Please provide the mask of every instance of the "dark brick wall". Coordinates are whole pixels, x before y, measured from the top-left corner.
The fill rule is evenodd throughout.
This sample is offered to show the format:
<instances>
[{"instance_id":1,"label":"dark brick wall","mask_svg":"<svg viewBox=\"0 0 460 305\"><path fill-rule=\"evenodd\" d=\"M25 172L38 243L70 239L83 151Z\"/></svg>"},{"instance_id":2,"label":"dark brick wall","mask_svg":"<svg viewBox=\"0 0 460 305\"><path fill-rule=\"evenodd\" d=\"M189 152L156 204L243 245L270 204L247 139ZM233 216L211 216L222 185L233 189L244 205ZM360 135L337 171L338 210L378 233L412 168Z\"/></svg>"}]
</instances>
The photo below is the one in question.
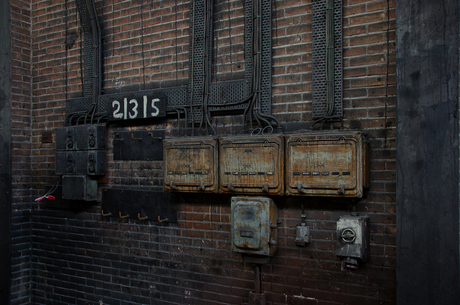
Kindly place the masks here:
<instances>
[{"instance_id":1,"label":"dark brick wall","mask_svg":"<svg viewBox=\"0 0 460 305\"><path fill-rule=\"evenodd\" d=\"M155 222L102 217L98 205L71 211L51 210L32 206L32 274L32 304L247 304L249 291L254 289L252 265L243 263L241 255L230 251L230 197L213 195L185 196L179 206L178 224L160 225ZM367 130L371 144L371 186L367 196L356 204L357 211L370 217L371 259L355 273L340 272L340 260L335 256L336 220L350 211L349 201L334 199L273 197L279 209L279 251L263 268L263 286L269 304L394 304L396 297L395 254L395 114L394 1L344 0L344 128ZM103 89L105 93L125 92L147 88L165 88L188 83L189 2L178 0L148 1L121 1L97 0L96 4L103 31ZM15 155L31 161L32 181L22 182L24 192L32 186L32 197L23 195L29 208L31 199L44 193L47 186L58 179L54 173L54 143L42 143L41 134L64 125L66 97L81 96L81 35L74 2L35 1L31 2L32 38L32 80L27 83L33 90L31 147L23 146L27 156ZM273 88L273 112L287 129L304 128L311 126L311 0L273 1ZM242 37L242 1L215 1L215 43L214 80L241 78ZM113 133L134 128L110 125L108 132L108 172L100 187L135 187L145 190L162 189L162 161L125 162L113 160ZM306 212L307 223L312 230L312 243L303 249L295 246L295 228L301 221L302 205ZM175 134L176 120L171 118L154 125L135 127L139 129L163 129L168 134ZM216 120L221 132L227 132L240 123L242 118L221 117ZM14 255L28 264L27 253L16 250ZM25 220L19 224L25 231L30 225L29 218L21 213ZM21 133L30 130L27 122L22 122ZM30 237L24 231L25 244L29 245ZM20 205L23 199L15 196L15 203ZM21 296L16 293L14 301L20 303ZM231 7L230 22L226 7Z\"/></svg>"},{"instance_id":2,"label":"dark brick wall","mask_svg":"<svg viewBox=\"0 0 460 305\"><path fill-rule=\"evenodd\" d=\"M11 243L11 294L12 304L28 304L30 299L30 291L31 256L32 252L31 245L31 189L33 185L32 181L31 146L31 101L32 95L31 70L32 64L31 13L31 0L10 0L11 28L11 122L12 158L12 180Z\"/></svg>"}]
</instances>

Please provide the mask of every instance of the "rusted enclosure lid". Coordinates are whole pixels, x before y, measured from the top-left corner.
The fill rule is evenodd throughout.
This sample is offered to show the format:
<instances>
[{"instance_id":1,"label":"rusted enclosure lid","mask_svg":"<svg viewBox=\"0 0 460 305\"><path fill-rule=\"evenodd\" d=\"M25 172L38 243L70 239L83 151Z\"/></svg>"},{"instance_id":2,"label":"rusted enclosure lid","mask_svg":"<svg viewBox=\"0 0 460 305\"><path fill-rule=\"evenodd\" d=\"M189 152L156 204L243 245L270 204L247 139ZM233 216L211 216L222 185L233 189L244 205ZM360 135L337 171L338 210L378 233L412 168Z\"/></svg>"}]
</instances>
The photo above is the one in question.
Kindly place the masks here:
<instances>
[{"instance_id":1,"label":"rusted enclosure lid","mask_svg":"<svg viewBox=\"0 0 460 305\"><path fill-rule=\"evenodd\" d=\"M283 183L284 179L284 140L282 135L272 135L270 136L240 136L221 138L219 140L219 162L220 192L223 193L258 194L275 194L282 195L284 191Z\"/></svg>"},{"instance_id":2,"label":"rusted enclosure lid","mask_svg":"<svg viewBox=\"0 0 460 305\"><path fill-rule=\"evenodd\" d=\"M231 202L231 218L232 250L236 252L269 256L273 255L277 249L277 216L278 214L276 205L272 199L264 197L232 197Z\"/></svg>"},{"instance_id":3,"label":"rusted enclosure lid","mask_svg":"<svg viewBox=\"0 0 460 305\"><path fill-rule=\"evenodd\" d=\"M217 192L218 188L218 180L217 169L218 164L217 143L217 139L213 138L183 138L179 139L165 139L163 143L164 147L164 188L169 191L188 192Z\"/></svg>"},{"instance_id":4,"label":"rusted enclosure lid","mask_svg":"<svg viewBox=\"0 0 460 305\"><path fill-rule=\"evenodd\" d=\"M290 195L325 196L350 197L362 197L364 184L368 184L367 180L368 162L365 157L369 150L364 148L364 142L362 132L352 131L344 131L342 132L335 132L307 133L286 135L286 194Z\"/></svg>"}]
</instances>

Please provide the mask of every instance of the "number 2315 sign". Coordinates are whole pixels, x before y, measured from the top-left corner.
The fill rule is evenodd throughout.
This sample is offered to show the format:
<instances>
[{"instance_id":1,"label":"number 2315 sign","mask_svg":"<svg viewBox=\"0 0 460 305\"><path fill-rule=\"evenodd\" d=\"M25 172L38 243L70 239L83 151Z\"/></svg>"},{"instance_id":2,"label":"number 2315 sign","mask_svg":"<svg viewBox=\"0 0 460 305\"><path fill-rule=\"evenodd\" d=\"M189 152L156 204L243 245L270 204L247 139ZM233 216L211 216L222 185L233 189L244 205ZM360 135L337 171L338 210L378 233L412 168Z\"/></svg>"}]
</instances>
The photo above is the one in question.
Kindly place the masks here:
<instances>
[{"instance_id":1,"label":"number 2315 sign","mask_svg":"<svg viewBox=\"0 0 460 305\"><path fill-rule=\"evenodd\" d=\"M146 119L158 117L166 117L166 102L164 97L150 97L146 95L143 95L139 97L130 98L110 99L108 107L108 112L109 120L131 120Z\"/></svg>"}]
</instances>

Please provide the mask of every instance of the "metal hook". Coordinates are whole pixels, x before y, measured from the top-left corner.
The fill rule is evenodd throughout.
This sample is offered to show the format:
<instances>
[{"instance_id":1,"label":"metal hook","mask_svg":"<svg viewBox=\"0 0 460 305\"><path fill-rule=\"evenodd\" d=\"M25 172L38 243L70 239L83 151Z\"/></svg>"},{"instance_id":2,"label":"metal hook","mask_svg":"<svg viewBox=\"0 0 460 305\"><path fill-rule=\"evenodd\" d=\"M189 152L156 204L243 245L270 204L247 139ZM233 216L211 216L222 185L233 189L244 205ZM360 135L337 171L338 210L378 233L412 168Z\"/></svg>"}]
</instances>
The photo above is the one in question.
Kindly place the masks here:
<instances>
[{"instance_id":1,"label":"metal hook","mask_svg":"<svg viewBox=\"0 0 460 305\"><path fill-rule=\"evenodd\" d=\"M120 135L117 133L116 132L113 136L113 140L115 141L119 141L123 142L123 138L116 138Z\"/></svg>"},{"instance_id":2,"label":"metal hook","mask_svg":"<svg viewBox=\"0 0 460 305\"><path fill-rule=\"evenodd\" d=\"M148 131L148 133L151 137L152 139L156 140L160 140L163 138L159 137L154 137L152 133L153 132Z\"/></svg>"},{"instance_id":3,"label":"metal hook","mask_svg":"<svg viewBox=\"0 0 460 305\"><path fill-rule=\"evenodd\" d=\"M142 217L140 217L140 213L138 213L138 218L139 220L143 220L148 219L148 216Z\"/></svg>"},{"instance_id":4,"label":"metal hook","mask_svg":"<svg viewBox=\"0 0 460 305\"><path fill-rule=\"evenodd\" d=\"M168 218L162 219L161 220L160 216L158 216L158 220L160 223L164 222L168 222Z\"/></svg>"},{"instance_id":5,"label":"metal hook","mask_svg":"<svg viewBox=\"0 0 460 305\"><path fill-rule=\"evenodd\" d=\"M133 140L142 140L142 138L134 138L132 132L130 135Z\"/></svg>"},{"instance_id":6,"label":"metal hook","mask_svg":"<svg viewBox=\"0 0 460 305\"><path fill-rule=\"evenodd\" d=\"M121 215L121 212L119 212L119 217L123 219L129 217L129 213L128 215Z\"/></svg>"},{"instance_id":7,"label":"metal hook","mask_svg":"<svg viewBox=\"0 0 460 305\"><path fill-rule=\"evenodd\" d=\"M102 209L101 211L101 215L105 217L113 215L112 214L111 212L110 212L106 214L105 215Z\"/></svg>"}]
</instances>

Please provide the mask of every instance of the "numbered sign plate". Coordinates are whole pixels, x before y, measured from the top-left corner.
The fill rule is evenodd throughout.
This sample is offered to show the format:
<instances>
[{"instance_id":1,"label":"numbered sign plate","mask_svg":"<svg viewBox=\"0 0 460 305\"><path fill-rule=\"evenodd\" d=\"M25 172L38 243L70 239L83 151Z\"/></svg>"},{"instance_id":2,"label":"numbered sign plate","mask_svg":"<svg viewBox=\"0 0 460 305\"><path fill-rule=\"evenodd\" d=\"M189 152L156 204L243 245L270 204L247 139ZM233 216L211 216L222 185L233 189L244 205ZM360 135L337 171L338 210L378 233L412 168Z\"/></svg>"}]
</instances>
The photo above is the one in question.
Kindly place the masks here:
<instances>
[{"instance_id":1,"label":"numbered sign plate","mask_svg":"<svg viewBox=\"0 0 460 305\"><path fill-rule=\"evenodd\" d=\"M116 95L108 99L108 116L110 121L119 120L131 120L150 119L158 117L166 117L166 98L160 95L138 94L139 95L128 94L129 96Z\"/></svg>"}]
</instances>

